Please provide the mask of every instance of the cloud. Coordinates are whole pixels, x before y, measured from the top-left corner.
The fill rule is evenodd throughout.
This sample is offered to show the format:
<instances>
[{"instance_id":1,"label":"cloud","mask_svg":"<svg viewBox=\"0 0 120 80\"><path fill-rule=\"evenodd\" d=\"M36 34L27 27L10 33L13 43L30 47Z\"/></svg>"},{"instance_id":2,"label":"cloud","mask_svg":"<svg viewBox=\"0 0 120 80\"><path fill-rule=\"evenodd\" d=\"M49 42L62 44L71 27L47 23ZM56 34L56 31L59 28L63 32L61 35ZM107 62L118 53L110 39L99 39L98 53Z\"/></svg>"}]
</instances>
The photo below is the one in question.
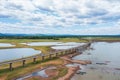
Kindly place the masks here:
<instances>
[{"instance_id":1,"label":"cloud","mask_svg":"<svg viewBox=\"0 0 120 80\"><path fill-rule=\"evenodd\" d=\"M112 24L118 24L120 20L120 4L119 0L0 0L0 32L6 32L13 33L16 29L19 33L26 32L22 30L26 29L27 34L28 33L30 32L33 33L56 33L62 34L61 31L68 34L104 34L111 34L111 32L115 34L117 34L120 32L116 29L120 27ZM106 25L100 26L99 27L96 25L101 25L104 24ZM111 26L109 25L110 23L111 25ZM6 30L3 29L7 28L6 29ZM27 30L26 28L27 25ZM61 27L60 29L58 28ZM48 31L51 30L53 31ZM112 28L112 32L111 30Z\"/></svg>"}]
</instances>

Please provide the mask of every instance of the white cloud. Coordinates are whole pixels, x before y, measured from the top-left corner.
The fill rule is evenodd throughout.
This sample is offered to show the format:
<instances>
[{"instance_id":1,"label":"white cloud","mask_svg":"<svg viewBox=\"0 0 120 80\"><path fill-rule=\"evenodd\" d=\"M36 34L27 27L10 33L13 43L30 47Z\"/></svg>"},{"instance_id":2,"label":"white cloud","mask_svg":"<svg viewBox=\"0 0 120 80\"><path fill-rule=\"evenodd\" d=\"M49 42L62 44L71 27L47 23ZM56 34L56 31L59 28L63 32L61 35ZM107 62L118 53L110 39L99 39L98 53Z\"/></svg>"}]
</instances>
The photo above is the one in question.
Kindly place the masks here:
<instances>
[{"instance_id":1,"label":"white cloud","mask_svg":"<svg viewBox=\"0 0 120 80\"><path fill-rule=\"evenodd\" d=\"M16 19L20 21L19 23L11 23L10 24L8 20L7 23L5 21L0 23L0 32L13 32L18 29L20 33L21 31L22 33L22 29L26 28L26 25L28 25L27 30L28 33L30 29L32 34L32 32L35 33L36 32L41 33L37 30L40 30L42 27L42 31L51 33L52 32L47 30L49 30L49 28L56 31L51 31L54 33L58 33L60 34L62 30L65 33L70 34L68 33L77 34L77 33L82 34L86 33L89 34L100 34L104 33L105 34L110 33L111 35L111 32L115 34L118 34L119 32L119 26L111 25L110 27L106 25L109 24L114 23L118 24L118 23L120 20L120 1L118 0L0 0L0 17L2 17L2 19L6 19L9 18ZM104 26L98 27L93 27L89 25L104 24L102 23L107 24ZM76 26L79 27L77 26L84 28L81 26L89 26L91 27L87 29L85 27L84 29L80 29L80 28L76 30ZM62 29L58 30L57 29L57 27L62 27ZM70 27L68 30L63 30L67 28ZM16 26L15 27L15 28L12 27ZM6 28L6 30L3 29ZM9 23L9 25L7 24ZM55 27L56 29L54 29ZM118 31L117 29L118 27ZM74 32L72 31L74 30ZM72 27L72 30L71 28ZM74 29L73 28L74 26Z\"/></svg>"}]
</instances>

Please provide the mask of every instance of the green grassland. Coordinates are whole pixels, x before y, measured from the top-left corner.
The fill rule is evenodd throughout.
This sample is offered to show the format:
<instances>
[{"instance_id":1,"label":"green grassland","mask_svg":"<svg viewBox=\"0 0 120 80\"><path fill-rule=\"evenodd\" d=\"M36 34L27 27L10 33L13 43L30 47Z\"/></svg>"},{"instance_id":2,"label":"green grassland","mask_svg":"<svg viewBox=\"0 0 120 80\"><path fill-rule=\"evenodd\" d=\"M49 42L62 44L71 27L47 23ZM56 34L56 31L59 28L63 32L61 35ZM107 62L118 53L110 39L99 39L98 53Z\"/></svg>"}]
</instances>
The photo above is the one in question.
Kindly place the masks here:
<instances>
[{"instance_id":1,"label":"green grassland","mask_svg":"<svg viewBox=\"0 0 120 80\"><path fill-rule=\"evenodd\" d=\"M10 42L17 43L30 42L60 42L58 41L63 42L78 42L82 41L78 39L80 38L59 38L58 40L50 39L0 39L0 42L8 42L12 43Z\"/></svg>"}]
</instances>

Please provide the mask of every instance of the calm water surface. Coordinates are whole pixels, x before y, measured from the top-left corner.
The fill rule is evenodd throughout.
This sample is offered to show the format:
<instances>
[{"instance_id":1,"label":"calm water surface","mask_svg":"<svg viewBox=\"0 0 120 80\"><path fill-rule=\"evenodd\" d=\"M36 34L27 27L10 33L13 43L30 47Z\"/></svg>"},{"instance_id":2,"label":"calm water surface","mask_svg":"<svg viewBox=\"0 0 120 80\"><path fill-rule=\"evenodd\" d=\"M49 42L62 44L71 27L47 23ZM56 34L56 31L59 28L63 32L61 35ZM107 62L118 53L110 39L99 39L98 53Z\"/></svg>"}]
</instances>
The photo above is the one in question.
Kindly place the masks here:
<instances>
[{"instance_id":1,"label":"calm water surface","mask_svg":"<svg viewBox=\"0 0 120 80\"><path fill-rule=\"evenodd\" d=\"M29 78L35 76L40 76L44 78L46 78L50 76L46 74L45 70L50 69L58 69L56 67L52 66L47 68L46 68L42 70L34 72L30 74L20 78L16 79L17 80L26 80L24 79Z\"/></svg>"},{"instance_id":2,"label":"calm water surface","mask_svg":"<svg viewBox=\"0 0 120 80\"><path fill-rule=\"evenodd\" d=\"M82 43L70 42L66 42L68 43L64 43L54 46L50 47L57 50L61 50L62 49L63 50L73 48L79 46L85 45L87 43Z\"/></svg>"},{"instance_id":3,"label":"calm water surface","mask_svg":"<svg viewBox=\"0 0 120 80\"><path fill-rule=\"evenodd\" d=\"M65 42L67 43L59 42L31 42L27 43L21 43L19 44L24 44L30 46L73 46L80 45L84 45L86 43L82 43L72 42Z\"/></svg>"},{"instance_id":4,"label":"calm water surface","mask_svg":"<svg viewBox=\"0 0 120 80\"><path fill-rule=\"evenodd\" d=\"M13 47L16 46L9 43L0 43L0 47Z\"/></svg>"},{"instance_id":5,"label":"calm water surface","mask_svg":"<svg viewBox=\"0 0 120 80\"><path fill-rule=\"evenodd\" d=\"M81 71L85 72L87 73L83 75L77 74L74 75L71 80L120 80L120 70L117 69L120 69L120 42L110 43L103 42L99 42L97 43L93 43L91 47L93 47L93 50L89 50L85 51L82 55L79 55L73 58L73 59L80 60L91 60L92 62L92 64L88 65L82 65L82 66L80 65L82 69Z\"/></svg>"},{"instance_id":6,"label":"calm water surface","mask_svg":"<svg viewBox=\"0 0 120 80\"><path fill-rule=\"evenodd\" d=\"M57 44L57 45L70 46L77 46L78 44L78 46L86 44L87 43L83 43L71 42L65 42L67 43L63 43Z\"/></svg>"},{"instance_id":7,"label":"calm water surface","mask_svg":"<svg viewBox=\"0 0 120 80\"><path fill-rule=\"evenodd\" d=\"M31 48L14 48L10 49L0 49L0 62L11 60L12 60L16 59L30 56L35 55L41 53L41 51L35 50Z\"/></svg>"},{"instance_id":8,"label":"calm water surface","mask_svg":"<svg viewBox=\"0 0 120 80\"><path fill-rule=\"evenodd\" d=\"M56 46L50 47L57 50L63 50L73 48L78 46L72 46L68 45L70 46Z\"/></svg>"},{"instance_id":9,"label":"calm water surface","mask_svg":"<svg viewBox=\"0 0 120 80\"><path fill-rule=\"evenodd\" d=\"M29 42L31 43L26 43L26 45L33 46L48 46L60 44L62 42Z\"/></svg>"}]
</instances>

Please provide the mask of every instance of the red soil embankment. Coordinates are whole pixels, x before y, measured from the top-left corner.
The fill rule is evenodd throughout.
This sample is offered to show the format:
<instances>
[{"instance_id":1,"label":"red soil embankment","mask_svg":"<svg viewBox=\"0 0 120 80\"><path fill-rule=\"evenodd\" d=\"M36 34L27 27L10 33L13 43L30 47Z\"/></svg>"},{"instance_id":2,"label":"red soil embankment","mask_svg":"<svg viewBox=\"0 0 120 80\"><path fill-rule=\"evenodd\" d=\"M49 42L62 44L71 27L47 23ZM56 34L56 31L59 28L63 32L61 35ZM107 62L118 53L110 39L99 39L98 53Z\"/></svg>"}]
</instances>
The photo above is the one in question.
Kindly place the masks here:
<instances>
[{"instance_id":1,"label":"red soil embankment","mask_svg":"<svg viewBox=\"0 0 120 80\"><path fill-rule=\"evenodd\" d=\"M76 71L80 69L78 65L77 67L69 67L68 69L68 73L64 76L58 79L59 80L70 80L70 79L76 72Z\"/></svg>"},{"instance_id":2,"label":"red soil embankment","mask_svg":"<svg viewBox=\"0 0 120 80\"><path fill-rule=\"evenodd\" d=\"M84 65L89 64L93 63L92 62L88 60L76 60L70 59L73 57L70 57L77 54L72 54L74 55L67 55L60 58L62 59L69 62L70 63L76 63Z\"/></svg>"},{"instance_id":3,"label":"red soil embankment","mask_svg":"<svg viewBox=\"0 0 120 80\"><path fill-rule=\"evenodd\" d=\"M89 64L91 64L91 61L87 60L72 60L72 56L73 57L77 55L79 55L79 53L73 53L75 54L71 54L60 57L60 58L64 60L64 65L71 63L76 63L84 65ZM59 80L70 80L70 79L76 72L76 71L80 69L80 67L79 66L75 67L77 66L73 67L72 65L72 67L68 67L68 73L64 76L58 79Z\"/></svg>"}]
</instances>

